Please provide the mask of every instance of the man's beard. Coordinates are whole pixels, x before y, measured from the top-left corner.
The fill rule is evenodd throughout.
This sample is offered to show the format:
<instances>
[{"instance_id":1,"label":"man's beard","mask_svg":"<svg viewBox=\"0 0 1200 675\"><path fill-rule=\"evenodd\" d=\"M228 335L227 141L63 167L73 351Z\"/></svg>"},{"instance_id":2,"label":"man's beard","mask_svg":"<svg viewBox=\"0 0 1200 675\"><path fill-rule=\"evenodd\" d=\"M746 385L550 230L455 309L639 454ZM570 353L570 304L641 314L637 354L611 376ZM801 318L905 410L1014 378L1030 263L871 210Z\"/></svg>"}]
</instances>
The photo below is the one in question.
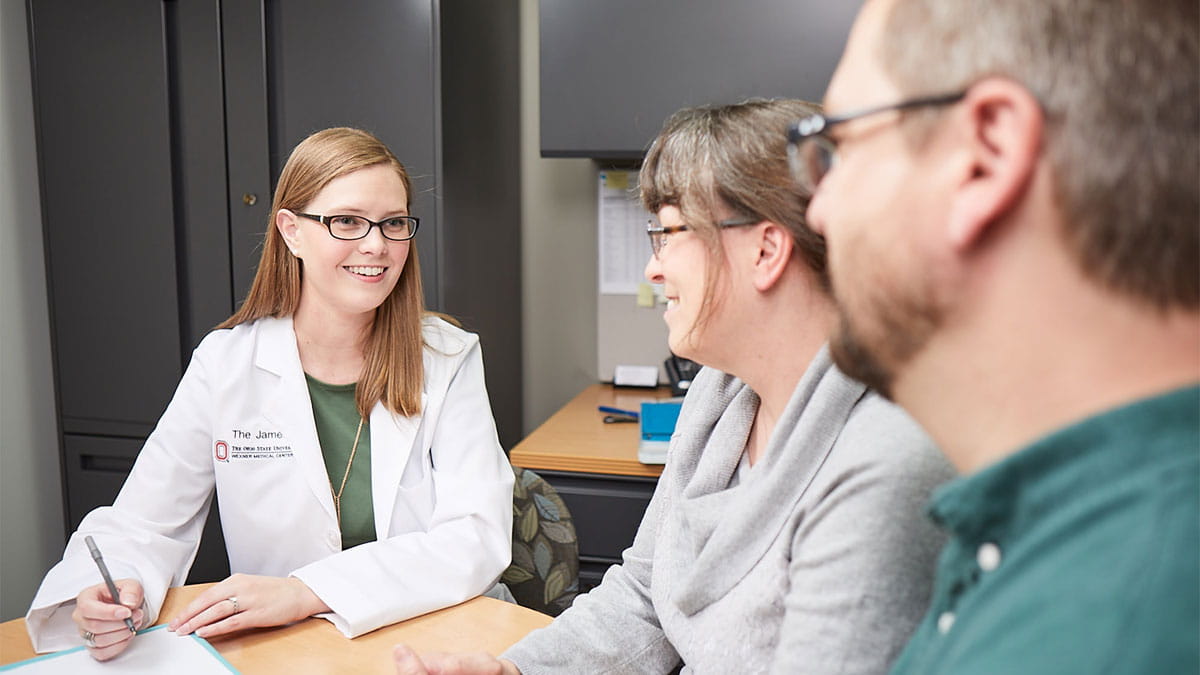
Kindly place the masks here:
<instances>
[{"instance_id":1,"label":"man's beard","mask_svg":"<svg viewBox=\"0 0 1200 675\"><path fill-rule=\"evenodd\" d=\"M890 400L894 400L892 389L897 372L926 345L931 336L941 323L944 313L931 292L907 294L893 293L889 298L882 292L868 298L866 306L870 316L849 311L845 302L837 302L839 322L831 338L830 349L833 360L845 374L865 384Z\"/></svg>"}]
</instances>

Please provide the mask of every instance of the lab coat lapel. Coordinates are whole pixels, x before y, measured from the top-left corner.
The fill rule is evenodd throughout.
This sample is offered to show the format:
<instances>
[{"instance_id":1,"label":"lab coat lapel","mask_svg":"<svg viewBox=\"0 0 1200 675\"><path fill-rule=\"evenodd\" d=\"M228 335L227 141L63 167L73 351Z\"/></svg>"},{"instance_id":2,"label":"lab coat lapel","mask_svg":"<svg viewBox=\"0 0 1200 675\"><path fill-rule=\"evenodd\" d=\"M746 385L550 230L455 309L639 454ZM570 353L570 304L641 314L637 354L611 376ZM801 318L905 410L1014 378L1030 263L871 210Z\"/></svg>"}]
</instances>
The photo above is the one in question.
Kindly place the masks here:
<instances>
[{"instance_id":1,"label":"lab coat lapel","mask_svg":"<svg viewBox=\"0 0 1200 675\"><path fill-rule=\"evenodd\" d=\"M395 512L395 502L403 473L415 448L423 450L424 444L420 438L422 414L411 417L405 417L391 412L381 403L377 403L371 412L370 421L372 489L375 525L378 539L382 540L390 535L392 518ZM426 411L427 397L423 392L421 398L421 411Z\"/></svg>"},{"instance_id":2,"label":"lab coat lapel","mask_svg":"<svg viewBox=\"0 0 1200 675\"><path fill-rule=\"evenodd\" d=\"M263 319L264 325L256 348L255 363L257 368L275 376L277 380L263 412L265 418L277 427L290 441L297 466L314 495L330 519L336 521L329 480L316 430L308 388L301 365L291 318Z\"/></svg>"}]
</instances>

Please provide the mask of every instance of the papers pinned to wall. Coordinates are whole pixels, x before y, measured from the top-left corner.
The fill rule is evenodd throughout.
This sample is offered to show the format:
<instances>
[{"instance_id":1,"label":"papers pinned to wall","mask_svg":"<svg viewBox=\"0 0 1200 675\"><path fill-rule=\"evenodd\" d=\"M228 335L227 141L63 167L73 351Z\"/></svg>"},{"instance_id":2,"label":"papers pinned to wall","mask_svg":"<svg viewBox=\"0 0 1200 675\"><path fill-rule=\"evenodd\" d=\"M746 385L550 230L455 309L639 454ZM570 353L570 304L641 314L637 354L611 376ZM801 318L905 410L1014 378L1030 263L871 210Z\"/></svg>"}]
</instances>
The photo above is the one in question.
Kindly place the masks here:
<instances>
[{"instance_id":1,"label":"papers pinned to wall","mask_svg":"<svg viewBox=\"0 0 1200 675\"><path fill-rule=\"evenodd\" d=\"M645 228L650 215L644 210L638 198L637 185L637 172L630 170L604 170L599 172L599 197L598 220L600 293L612 295L637 295L645 281L644 269L651 251Z\"/></svg>"}]
</instances>

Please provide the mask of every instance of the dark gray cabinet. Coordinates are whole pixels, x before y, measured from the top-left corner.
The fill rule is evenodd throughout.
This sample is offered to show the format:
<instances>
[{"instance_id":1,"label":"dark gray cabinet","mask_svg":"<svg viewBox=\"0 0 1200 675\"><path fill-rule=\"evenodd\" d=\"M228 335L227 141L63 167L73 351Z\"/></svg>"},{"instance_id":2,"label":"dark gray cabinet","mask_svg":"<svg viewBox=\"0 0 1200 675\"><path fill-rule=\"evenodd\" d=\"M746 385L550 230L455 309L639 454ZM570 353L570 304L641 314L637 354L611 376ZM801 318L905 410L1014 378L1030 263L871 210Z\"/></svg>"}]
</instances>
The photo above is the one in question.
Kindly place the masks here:
<instances>
[{"instance_id":1,"label":"dark gray cabinet","mask_svg":"<svg viewBox=\"0 0 1200 675\"><path fill-rule=\"evenodd\" d=\"M600 582L605 572L611 565L621 563L621 553L631 545L657 484L657 478L571 472L537 469L537 474L543 477L560 495L570 511L579 543L580 565L580 592L587 592Z\"/></svg>"},{"instance_id":2,"label":"dark gray cabinet","mask_svg":"<svg viewBox=\"0 0 1200 675\"><path fill-rule=\"evenodd\" d=\"M493 38L477 68L458 67L444 80L440 73L447 30L469 32L516 15L516 1L464 0L443 18L438 0L354 3L331 0L118 0L80 3L69 0L27 0L52 337L68 531L94 506L111 502L143 442L167 404L195 345L214 326L230 314L250 286L267 222L272 186L291 148L312 131L339 124L367 128L384 140L407 166L414 179L413 211L423 219L418 244L428 307L461 316L468 328L480 332L501 440L511 445L521 432L518 154L491 151L516 145L516 31ZM466 109L442 120L443 90L462 97L476 78L512 84L506 98L477 96ZM489 173L515 177L478 191L489 203L489 219L470 218L470 206L443 202L444 193L474 199L472 185L451 182ZM211 580L227 573L220 537L208 536L189 581ZM471 152L441 140L466 126L487 135ZM480 240L488 247L488 268L455 263L476 258ZM456 169L468 163L476 174Z\"/></svg>"},{"instance_id":3,"label":"dark gray cabinet","mask_svg":"<svg viewBox=\"0 0 1200 675\"><path fill-rule=\"evenodd\" d=\"M133 3L33 3L30 20L46 250L61 424L65 432L138 437L148 432L181 375L178 273L167 65L162 42L162 19L157 6Z\"/></svg>"},{"instance_id":4,"label":"dark gray cabinet","mask_svg":"<svg viewBox=\"0 0 1200 675\"><path fill-rule=\"evenodd\" d=\"M540 79L541 153L548 157L640 158L668 115L682 107L713 103L732 103L751 97L792 97L820 101L843 48L851 23L862 1L849 0L690 0L607 0L601 3L576 0L540 0Z\"/></svg>"}]
</instances>

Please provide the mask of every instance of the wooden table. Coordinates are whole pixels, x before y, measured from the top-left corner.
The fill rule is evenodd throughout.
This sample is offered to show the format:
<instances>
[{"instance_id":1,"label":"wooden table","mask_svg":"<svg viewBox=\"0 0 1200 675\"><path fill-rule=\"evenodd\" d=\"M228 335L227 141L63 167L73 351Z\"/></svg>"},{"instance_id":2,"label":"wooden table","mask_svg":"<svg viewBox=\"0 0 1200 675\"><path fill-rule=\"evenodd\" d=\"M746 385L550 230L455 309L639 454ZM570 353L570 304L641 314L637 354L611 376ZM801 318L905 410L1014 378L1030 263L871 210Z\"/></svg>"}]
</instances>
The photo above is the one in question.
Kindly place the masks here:
<instances>
[{"instance_id":1,"label":"wooden table","mask_svg":"<svg viewBox=\"0 0 1200 675\"><path fill-rule=\"evenodd\" d=\"M353 639L347 639L326 620L312 618L284 627L251 630L210 640L214 647L238 670L249 675L272 674L300 675L304 673L369 673L394 674L390 649L397 643L406 643L420 653L434 651L484 651L497 655L532 630L550 624L551 617L527 608L485 597L479 597L461 604L391 625ZM35 656L22 618L0 623L0 666ZM163 624L210 584L170 589L159 617Z\"/></svg>"},{"instance_id":2,"label":"wooden table","mask_svg":"<svg viewBox=\"0 0 1200 675\"><path fill-rule=\"evenodd\" d=\"M670 398L670 388L644 389L618 388L605 384L590 385L512 449L510 459L513 464L524 468L615 475L657 477L662 473L663 465L647 465L638 461L637 452L640 432L638 424L623 423L605 424L597 406L603 405L638 411L642 402Z\"/></svg>"}]
</instances>

